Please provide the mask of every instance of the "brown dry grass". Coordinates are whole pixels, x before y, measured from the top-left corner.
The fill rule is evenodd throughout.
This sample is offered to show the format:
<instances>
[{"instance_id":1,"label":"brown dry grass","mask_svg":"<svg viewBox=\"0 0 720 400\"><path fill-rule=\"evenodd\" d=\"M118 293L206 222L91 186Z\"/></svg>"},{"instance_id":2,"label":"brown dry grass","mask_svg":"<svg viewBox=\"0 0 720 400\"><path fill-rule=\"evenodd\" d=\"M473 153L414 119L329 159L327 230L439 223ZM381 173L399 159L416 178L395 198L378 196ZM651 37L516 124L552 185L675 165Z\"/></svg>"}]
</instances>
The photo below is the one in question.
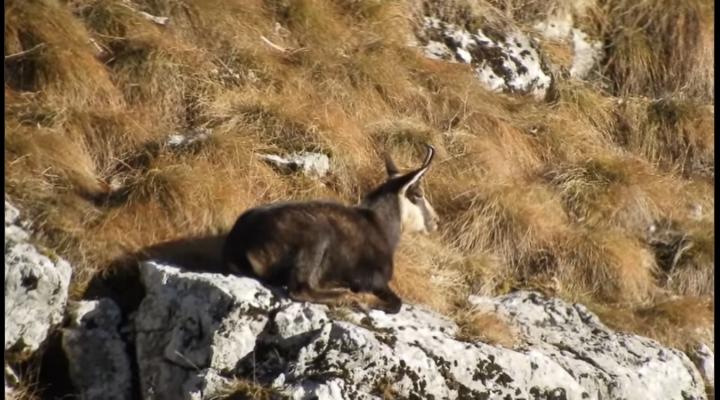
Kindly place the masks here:
<instances>
[{"instance_id":1,"label":"brown dry grass","mask_svg":"<svg viewBox=\"0 0 720 400\"><path fill-rule=\"evenodd\" d=\"M465 292L467 283L462 276L463 271L453 268L453 263L463 256L459 253L450 251L438 241L425 237L413 237L401 243L395 258L395 272L390 286L407 302L426 305L440 312L448 313L452 311Z\"/></svg>"},{"instance_id":2,"label":"brown dry grass","mask_svg":"<svg viewBox=\"0 0 720 400\"><path fill-rule=\"evenodd\" d=\"M481 341L493 345L498 345L512 349L517 344L518 340L517 334L509 324L501 317L491 312L465 310L457 313L455 319L460 329L458 336L458 340L471 341Z\"/></svg>"},{"instance_id":3,"label":"brown dry grass","mask_svg":"<svg viewBox=\"0 0 720 400\"><path fill-rule=\"evenodd\" d=\"M582 21L614 45L601 72L614 89L602 90L602 82L556 81L557 98L547 103L487 92L467 66L428 60L404 44L417 25L412 17L423 11L422 2L317 0L277 1L208 0L191 4L157 0L132 2L132 8L171 18L167 27L153 25L121 0L5 2L5 55L46 43L43 48L5 65L5 188L10 198L32 222L39 241L73 262L72 297L81 297L89 280L118 266L114 261L161 242L225 232L243 210L262 203L285 199L329 198L351 203L384 177L380 155L387 149L407 169L419 161L423 141L435 144L439 155L426 179L427 193L443 220L438 235L404 240L398 252L393 286L408 302L421 303L448 314L460 313L467 294L495 295L517 288L532 288L625 311L615 325L675 345L705 338L690 327L712 328L712 317L690 321L684 315L704 312L700 303L688 300L681 309L660 302L667 290L685 298L714 295L714 221L712 76L707 70L713 26L699 10L708 5L699 0L671 8L664 1L618 2L589 9ZM568 2L491 1L474 3L457 1L433 10L466 25L515 24L521 29ZM257 158L257 153L314 150L330 155L333 173L319 181L280 173ZM169 134L195 132L203 128L213 133L208 140L177 148L166 144ZM647 229L670 220L674 231L659 246ZM637 93L668 96L658 102L637 97ZM281 52L263 43L261 36L290 51Z\"/></svg>"},{"instance_id":4,"label":"brown dry grass","mask_svg":"<svg viewBox=\"0 0 720 400\"><path fill-rule=\"evenodd\" d=\"M711 296L714 292L714 233L713 224L706 222L686 222L686 226L682 227L673 221L665 221L657 224L654 231L648 234L648 242L656 253L659 267L660 278L665 286L670 287L673 292L685 295L694 295Z\"/></svg>"},{"instance_id":5,"label":"brown dry grass","mask_svg":"<svg viewBox=\"0 0 720 400\"><path fill-rule=\"evenodd\" d=\"M714 306L713 299L709 297L683 297L685 298L666 299L649 306L644 306L633 308L610 307L589 303L591 310L597 313L602 320L611 327L622 331L635 333L652 338L682 351L690 352L695 345L702 342L713 348L715 343L711 326L714 316Z\"/></svg>"},{"instance_id":6,"label":"brown dry grass","mask_svg":"<svg viewBox=\"0 0 720 400\"><path fill-rule=\"evenodd\" d=\"M654 100L639 98L628 98L621 102L616 108L617 128L612 133L615 142L657 164L665 169L676 169L680 175L712 176L714 169L714 112L711 105L693 99L669 98Z\"/></svg>"},{"instance_id":7,"label":"brown dry grass","mask_svg":"<svg viewBox=\"0 0 720 400\"><path fill-rule=\"evenodd\" d=\"M282 396L272 389L255 382L246 379L236 378L221 389L219 393L209 398L215 400L276 400L288 398L286 396Z\"/></svg>"},{"instance_id":8,"label":"brown dry grass","mask_svg":"<svg viewBox=\"0 0 720 400\"><path fill-rule=\"evenodd\" d=\"M610 44L604 68L615 92L620 95L639 94L654 97L660 97L676 92L712 101L714 88L713 72L710 68L714 60L714 41L711 36L714 31L714 3L706 0L696 0L680 2L662 0L600 1L601 12L595 13L597 28L606 43Z\"/></svg>"},{"instance_id":9,"label":"brown dry grass","mask_svg":"<svg viewBox=\"0 0 720 400\"><path fill-rule=\"evenodd\" d=\"M42 398L42 392L39 380L39 369L36 364L31 362L18 366L13 366L5 365L5 387L12 390L4 397L9 400L37 400Z\"/></svg>"},{"instance_id":10,"label":"brown dry grass","mask_svg":"<svg viewBox=\"0 0 720 400\"><path fill-rule=\"evenodd\" d=\"M26 387L21 386L13 389L11 393L6 396L5 399L10 400L35 400L41 398L37 395L36 390Z\"/></svg>"}]
</instances>

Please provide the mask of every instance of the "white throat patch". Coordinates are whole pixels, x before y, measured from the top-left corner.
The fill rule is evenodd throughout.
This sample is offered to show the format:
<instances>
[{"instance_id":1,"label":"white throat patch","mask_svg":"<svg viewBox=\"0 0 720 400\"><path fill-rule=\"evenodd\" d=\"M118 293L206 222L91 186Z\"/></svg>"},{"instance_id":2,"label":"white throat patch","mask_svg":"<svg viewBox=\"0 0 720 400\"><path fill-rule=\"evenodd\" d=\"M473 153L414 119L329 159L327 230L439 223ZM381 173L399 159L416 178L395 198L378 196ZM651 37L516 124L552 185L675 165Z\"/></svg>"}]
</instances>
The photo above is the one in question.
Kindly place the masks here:
<instances>
[{"instance_id":1,"label":"white throat patch","mask_svg":"<svg viewBox=\"0 0 720 400\"><path fill-rule=\"evenodd\" d=\"M426 230L423 214L422 210L403 195L399 195L400 203L399 201L401 217L401 228L403 232L425 232Z\"/></svg>"}]
</instances>

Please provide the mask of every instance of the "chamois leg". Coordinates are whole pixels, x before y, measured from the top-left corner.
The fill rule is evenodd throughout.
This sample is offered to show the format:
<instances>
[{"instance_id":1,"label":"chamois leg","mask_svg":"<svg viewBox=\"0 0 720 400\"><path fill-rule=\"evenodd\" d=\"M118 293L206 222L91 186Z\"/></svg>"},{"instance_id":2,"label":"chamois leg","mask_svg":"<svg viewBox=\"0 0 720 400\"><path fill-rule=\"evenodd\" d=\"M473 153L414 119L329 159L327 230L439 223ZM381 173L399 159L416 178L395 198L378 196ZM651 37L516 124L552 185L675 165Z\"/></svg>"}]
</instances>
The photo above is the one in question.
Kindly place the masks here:
<instances>
[{"instance_id":1,"label":"chamois leg","mask_svg":"<svg viewBox=\"0 0 720 400\"><path fill-rule=\"evenodd\" d=\"M298 249L292 261L293 267L290 273L288 285L290 291L295 291L303 289L309 289L315 291L320 287L319 283L324 272L327 267L327 262L326 257L329 245L329 240L319 240L310 247L305 247Z\"/></svg>"},{"instance_id":2,"label":"chamois leg","mask_svg":"<svg viewBox=\"0 0 720 400\"><path fill-rule=\"evenodd\" d=\"M347 289L342 288L322 289L317 289L303 288L305 289L292 290L288 293L290 298L295 301L316 303L321 304L339 306L345 306L352 305L357 302L352 293Z\"/></svg>"},{"instance_id":3,"label":"chamois leg","mask_svg":"<svg viewBox=\"0 0 720 400\"><path fill-rule=\"evenodd\" d=\"M289 291L289 297L295 301L323 304L331 306L349 306L366 313L372 309L378 309L384 311L389 314L394 314L400 311L402 303L401 299L389 288L382 289L371 292L353 292L348 289L343 288L317 289L306 288L302 289Z\"/></svg>"},{"instance_id":4,"label":"chamois leg","mask_svg":"<svg viewBox=\"0 0 720 400\"><path fill-rule=\"evenodd\" d=\"M364 312L370 311L367 303L372 302L367 300L368 296L376 297L370 293L358 293L353 288L337 287L327 287L323 276L329 266L326 256L329 245L329 241L320 241L313 249L300 251L295 258L295 266L288 286L290 298L296 301L310 302L334 306L350 306Z\"/></svg>"},{"instance_id":5,"label":"chamois leg","mask_svg":"<svg viewBox=\"0 0 720 400\"><path fill-rule=\"evenodd\" d=\"M330 305L333 304L345 305L348 301L346 297L351 290L344 288L325 288L321 282L326 268L328 268L326 255L329 245L329 241L325 240L321 240L311 248L307 248L301 249L295 257L294 263L295 267L292 272L289 284L289 295L293 300L299 301L311 302Z\"/></svg>"},{"instance_id":6,"label":"chamois leg","mask_svg":"<svg viewBox=\"0 0 720 400\"><path fill-rule=\"evenodd\" d=\"M290 291L290 297L294 300L311 302L333 306L353 306L367 312L367 308L362 305L363 301L357 294L352 292L350 288L336 287L325 287L320 283L319 274L315 273L311 273L307 283L302 283Z\"/></svg>"},{"instance_id":7,"label":"chamois leg","mask_svg":"<svg viewBox=\"0 0 720 400\"><path fill-rule=\"evenodd\" d=\"M392 276L392 264L391 266L375 272L372 276L370 281L366 282L366 286L360 291L362 301L366 306L374 309L378 309L390 314L394 314L399 312L402 305L402 301L390 288L388 283Z\"/></svg>"},{"instance_id":8,"label":"chamois leg","mask_svg":"<svg viewBox=\"0 0 720 400\"><path fill-rule=\"evenodd\" d=\"M401 299L388 287L370 291L358 291L348 293L343 300L363 312L367 312L373 309L381 310L389 314L394 314L399 312L402 305Z\"/></svg>"},{"instance_id":9,"label":"chamois leg","mask_svg":"<svg viewBox=\"0 0 720 400\"><path fill-rule=\"evenodd\" d=\"M289 290L289 297L295 301L311 302L331 306L349 306L366 312L370 309L364 304L369 302L367 299L368 295L374 297L374 295L367 293L354 293L348 288L337 287L327 288L321 287L316 280L312 280L306 284L302 284Z\"/></svg>"},{"instance_id":10,"label":"chamois leg","mask_svg":"<svg viewBox=\"0 0 720 400\"><path fill-rule=\"evenodd\" d=\"M377 289L372 292L375 296L377 300L374 304L374 308L377 308L384 311L389 314L397 314L400 310L402 305L402 301L399 296L392 291L388 286L384 286L386 287Z\"/></svg>"}]
</instances>

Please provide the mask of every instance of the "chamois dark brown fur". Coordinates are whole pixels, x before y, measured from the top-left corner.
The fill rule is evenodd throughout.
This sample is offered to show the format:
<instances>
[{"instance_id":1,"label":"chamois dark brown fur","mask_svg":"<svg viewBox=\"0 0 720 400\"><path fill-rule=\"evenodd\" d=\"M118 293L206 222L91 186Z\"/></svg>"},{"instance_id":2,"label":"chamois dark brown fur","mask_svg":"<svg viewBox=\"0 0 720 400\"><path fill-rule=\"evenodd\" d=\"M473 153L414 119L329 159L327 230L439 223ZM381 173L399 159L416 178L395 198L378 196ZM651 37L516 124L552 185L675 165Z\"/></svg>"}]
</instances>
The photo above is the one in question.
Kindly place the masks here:
<instances>
[{"instance_id":1,"label":"chamois dark brown fur","mask_svg":"<svg viewBox=\"0 0 720 400\"><path fill-rule=\"evenodd\" d=\"M393 314L400 310L403 301L388 286L393 274L393 256L404 226L406 230L427 231L434 230L437 217L420 189L420 179L427 171L434 156L434 150L430 145L423 166L406 174L399 174L392 160L386 155L387 180L364 197L358 206L348 206L337 203L320 201L275 203L248 210L241 215L228 235L223 250L223 260L230 272L251 276L269 284L287 286L290 297L295 300L332 304L359 303L360 306L381 309Z\"/></svg>"}]
</instances>

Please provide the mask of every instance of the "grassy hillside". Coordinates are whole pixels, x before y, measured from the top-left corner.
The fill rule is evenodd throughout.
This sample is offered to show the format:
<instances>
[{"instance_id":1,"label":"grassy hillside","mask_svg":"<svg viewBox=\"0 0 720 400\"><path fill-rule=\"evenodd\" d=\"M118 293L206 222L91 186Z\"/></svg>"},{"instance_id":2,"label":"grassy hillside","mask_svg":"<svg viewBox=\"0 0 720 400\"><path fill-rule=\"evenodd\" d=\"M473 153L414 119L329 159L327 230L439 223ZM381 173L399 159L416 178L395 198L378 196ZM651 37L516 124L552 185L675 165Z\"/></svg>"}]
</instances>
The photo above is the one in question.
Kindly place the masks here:
<instances>
[{"instance_id":1,"label":"grassy hillside","mask_svg":"<svg viewBox=\"0 0 720 400\"><path fill-rule=\"evenodd\" d=\"M352 203L383 178L382 151L389 150L401 167L411 168L421 160L423 141L435 145L439 154L425 181L427 194L441 217L440 234L403 241L396 257L395 287L407 302L421 303L462 320L463 326L488 319L468 314L464 298L469 294L501 294L517 288L531 288L589 305L610 326L644 335L687 351L700 340L713 346L714 246L714 149L713 2L656 0L585 1L487 0L442 2L350 0L6 0L5 5L5 189L8 197L32 222L40 243L73 263L72 298L81 298L93 276L116 273L137 252L163 242L223 234L244 209L274 200L328 198ZM469 66L428 59L408 44L425 13L468 27L516 27L528 33L535 22L559 10L571 10L577 25L603 44L606 52L592 78L581 82L557 73L548 100L486 91ZM281 174L256 156L260 153L296 151L315 150L329 155L333 173L319 181L296 174ZM549 61L561 65L573 56L569 44L539 39ZM184 146L167 146L170 134L190 134L210 131L209 139ZM166 26L153 22L140 12L170 18Z\"/></svg>"}]
</instances>

